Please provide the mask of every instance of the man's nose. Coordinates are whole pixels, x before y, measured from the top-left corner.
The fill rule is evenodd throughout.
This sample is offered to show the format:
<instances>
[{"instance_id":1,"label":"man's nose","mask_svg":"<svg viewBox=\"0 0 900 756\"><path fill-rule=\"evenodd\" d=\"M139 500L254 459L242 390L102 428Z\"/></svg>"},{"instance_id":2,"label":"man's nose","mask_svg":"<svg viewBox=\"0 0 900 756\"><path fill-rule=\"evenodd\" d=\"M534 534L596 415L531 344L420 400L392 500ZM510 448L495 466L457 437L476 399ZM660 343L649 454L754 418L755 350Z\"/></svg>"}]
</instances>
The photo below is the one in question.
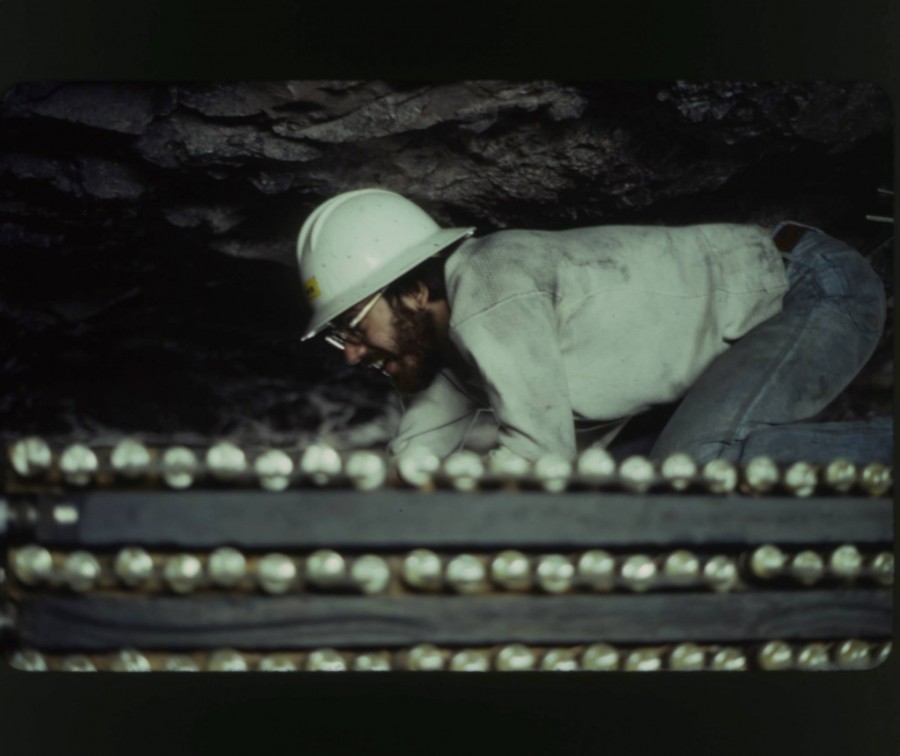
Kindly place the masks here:
<instances>
[{"instance_id":1,"label":"man's nose","mask_svg":"<svg viewBox=\"0 0 900 756\"><path fill-rule=\"evenodd\" d=\"M347 365L356 365L365 357L366 351L366 346L362 344L351 344L347 343L344 348L345 358Z\"/></svg>"}]
</instances>

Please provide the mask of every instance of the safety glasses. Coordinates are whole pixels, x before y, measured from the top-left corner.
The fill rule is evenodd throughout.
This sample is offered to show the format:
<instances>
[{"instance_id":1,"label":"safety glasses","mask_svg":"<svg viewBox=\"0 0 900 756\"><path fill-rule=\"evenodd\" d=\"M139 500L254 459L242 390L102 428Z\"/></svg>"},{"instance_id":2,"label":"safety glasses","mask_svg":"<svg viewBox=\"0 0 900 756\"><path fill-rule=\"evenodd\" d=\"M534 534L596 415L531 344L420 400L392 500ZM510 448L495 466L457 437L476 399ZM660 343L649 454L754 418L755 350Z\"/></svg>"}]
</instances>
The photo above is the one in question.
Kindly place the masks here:
<instances>
[{"instance_id":1,"label":"safety glasses","mask_svg":"<svg viewBox=\"0 0 900 756\"><path fill-rule=\"evenodd\" d=\"M340 325L334 322L330 323L326 328L323 335L326 342L343 352L347 345L359 343L363 338L363 334L359 331L358 327L384 293L386 287L375 293L359 312L345 325Z\"/></svg>"}]
</instances>

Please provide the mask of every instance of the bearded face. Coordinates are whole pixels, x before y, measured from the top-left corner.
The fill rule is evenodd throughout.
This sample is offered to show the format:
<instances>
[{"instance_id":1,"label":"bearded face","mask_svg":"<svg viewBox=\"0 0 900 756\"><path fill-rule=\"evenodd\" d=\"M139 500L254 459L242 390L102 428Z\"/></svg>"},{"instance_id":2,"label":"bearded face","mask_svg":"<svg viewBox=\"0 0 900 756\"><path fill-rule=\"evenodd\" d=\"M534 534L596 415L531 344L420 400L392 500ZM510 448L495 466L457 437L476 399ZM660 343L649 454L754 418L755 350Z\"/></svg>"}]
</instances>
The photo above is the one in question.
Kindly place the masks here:
<instances>
[{"instance_id":1,"label":"bearded face","mask_svg":"<svg viewBox=\"0 0 900 756\"><path fill-rule=\"evenodd\" d=\"M403 302L399 300L392 306L393 316L392 320L394 349L390 351L378 350L373 357L384 360L383 369L389 374L396 389L402 394L413 394L422 391L432 382L442 367L442 362L439 348L437 328L433 314L427 310L418 310L407 308Z\"/></svg>"},{"instance_id":2,"label":"bearded face","mask_svg":"<svg viewBox=\"0 0 900 756\"><path fill-rule=\"evenodd\" d=\"M378 294L368 305L363 303L349 310L334 322L335 336L332 343L343 350L348 365L366 364L379 367L391 378L395 388L403 394L416 394L429 386L443 366L443 357L438 321L432 309L414 300L411 306L400 297L392 301Z\"/></svg>"}]
</instances>

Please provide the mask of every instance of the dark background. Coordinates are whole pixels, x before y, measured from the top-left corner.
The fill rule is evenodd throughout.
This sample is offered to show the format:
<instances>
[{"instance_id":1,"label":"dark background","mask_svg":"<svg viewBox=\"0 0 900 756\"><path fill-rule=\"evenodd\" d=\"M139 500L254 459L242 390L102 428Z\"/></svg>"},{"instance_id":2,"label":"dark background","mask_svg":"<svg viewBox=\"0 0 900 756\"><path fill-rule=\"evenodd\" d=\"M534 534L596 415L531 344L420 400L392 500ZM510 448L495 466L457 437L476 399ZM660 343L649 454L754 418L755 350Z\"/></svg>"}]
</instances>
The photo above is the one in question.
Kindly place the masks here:
<instances>
[{"instance_id":1,"label":"dark background","mask_svg":"<svg viewBox=\"0 0 900 756\"><path fill-rule=\"evenodd\" d=\"M42 676L0 671L0 742L7 753L197 753L288 748L317 753L399 752L652 753L680 747L698 753L798 754L829 753L896 754L900 745L896 653L885 666L866 673L729 675L431 676L354 680L300 676ZM314 80L420 81L480 79L627 82L638 89L676 81L831 81L854 87L857 81L880 84L896 104L898 15L886 2L874 2L859 10L838 2L708 4L635 2L577 12L561 4L505 2L468 11L456 6L401 3L365 7L358 11L291 3L233 8L196 2L140 4L6 0L0 7L0 59L7 84L41 81L185 82ZM277 264L218 255L214 257L229 282L244 261L258 268ZM883 178L874 171L859 199L858 209L873 212L871 189ZM48 265L44 274L50 287L65 288L64 269ZM41 308L30 295L15 312ZM54 369L52 358L40 369L29 363L33 376ZM36 219L31 225L39 232L54 225ZM61 433L78 427L78 411ZM63 386L68 373L61 371L53 379ZM429 208L450 215L462 208ZM753 201L743 211L763 212Z\"/></svg>"}]
</instances>

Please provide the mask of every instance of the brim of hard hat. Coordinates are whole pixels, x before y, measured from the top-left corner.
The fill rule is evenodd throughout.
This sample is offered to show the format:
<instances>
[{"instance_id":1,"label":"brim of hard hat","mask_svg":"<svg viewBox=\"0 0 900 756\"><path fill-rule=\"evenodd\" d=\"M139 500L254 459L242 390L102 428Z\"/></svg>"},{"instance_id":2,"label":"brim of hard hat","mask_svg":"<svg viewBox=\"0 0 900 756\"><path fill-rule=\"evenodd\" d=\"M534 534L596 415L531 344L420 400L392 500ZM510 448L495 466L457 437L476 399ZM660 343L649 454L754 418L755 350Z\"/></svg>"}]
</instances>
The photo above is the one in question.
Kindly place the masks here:
<instances>
[{"instance_id":1,"label":"brim of hard hat","mask_svg":"<svg viewBox=\"0 0 900 756\"><path fill-rule=\"evenodd\" d=\"M408 249L376 273L368 276L365 281L334 298L315 312L301 340L305 341L317 335L329 322L342 313L385 287L426 260L457 241L474 234L475 228L464 228L442 229L430 236L427 240Z\"/></svg>"}]
</instances>

